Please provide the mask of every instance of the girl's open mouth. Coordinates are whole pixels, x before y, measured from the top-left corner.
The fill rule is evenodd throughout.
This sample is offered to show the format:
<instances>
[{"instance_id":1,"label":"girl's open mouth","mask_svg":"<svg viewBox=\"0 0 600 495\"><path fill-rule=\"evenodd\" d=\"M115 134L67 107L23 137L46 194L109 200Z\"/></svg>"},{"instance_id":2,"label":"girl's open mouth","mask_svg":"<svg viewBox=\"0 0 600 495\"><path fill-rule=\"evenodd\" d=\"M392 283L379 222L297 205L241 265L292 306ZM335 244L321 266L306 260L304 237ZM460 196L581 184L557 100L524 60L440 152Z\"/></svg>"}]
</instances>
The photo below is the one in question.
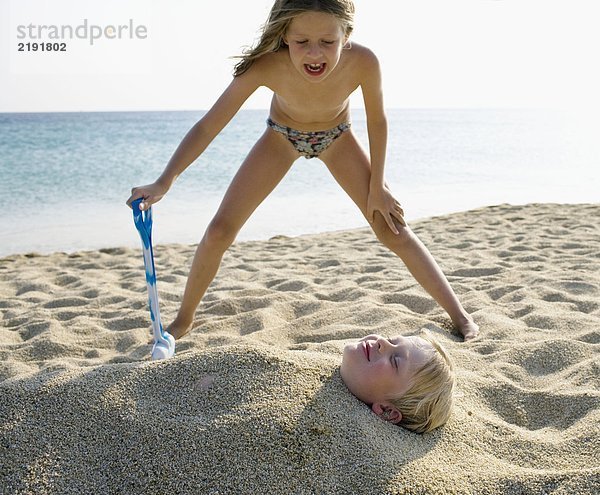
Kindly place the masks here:
<instances>
[{"instance_id":1,"label":"girl's open mouth","mask_svg":"<svg viewBox=\"0 0 600 495\"><path fill-rule=\"evenodd\" d=\"M368 342L363 342L364 350L365 353L368 361L370 361L369 354L369 347L367 343Z\"/></svg>"},{"instance_id":2,"label":"girl's open mouth","mask_svg":"<svg viewBox=\"0 0 600 495\"><path fill-rule=\"evenodd\" d=\"M326 66L325 62L320 64L304 64L304 66L305 72L312 76L318 76L324 73Z\"/></svg>"}]
</instances>

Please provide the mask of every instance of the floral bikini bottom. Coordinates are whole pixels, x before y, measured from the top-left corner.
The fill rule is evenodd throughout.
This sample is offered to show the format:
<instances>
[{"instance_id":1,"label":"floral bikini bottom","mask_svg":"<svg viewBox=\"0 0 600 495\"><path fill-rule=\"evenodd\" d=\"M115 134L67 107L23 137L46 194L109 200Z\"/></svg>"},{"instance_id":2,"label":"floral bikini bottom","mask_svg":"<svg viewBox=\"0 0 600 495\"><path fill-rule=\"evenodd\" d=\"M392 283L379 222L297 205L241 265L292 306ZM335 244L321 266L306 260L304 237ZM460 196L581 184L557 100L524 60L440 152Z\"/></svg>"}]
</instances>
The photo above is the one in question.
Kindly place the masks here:
<instances>
[{"instance_id":1,"label":"floral bikini bottom","mask_svg":"<svg viewBox=\"0 0 600 495\"><path fill-rule=\"evenodd\" d=\"M268 118L267 125L277 132L283 134L299 153L306 158L310 159L318 156L324 151L344 132L350 129L350 123L343 123L334 128L323 131L299 131L279 124Z\"/></svg>"}]
</instances>

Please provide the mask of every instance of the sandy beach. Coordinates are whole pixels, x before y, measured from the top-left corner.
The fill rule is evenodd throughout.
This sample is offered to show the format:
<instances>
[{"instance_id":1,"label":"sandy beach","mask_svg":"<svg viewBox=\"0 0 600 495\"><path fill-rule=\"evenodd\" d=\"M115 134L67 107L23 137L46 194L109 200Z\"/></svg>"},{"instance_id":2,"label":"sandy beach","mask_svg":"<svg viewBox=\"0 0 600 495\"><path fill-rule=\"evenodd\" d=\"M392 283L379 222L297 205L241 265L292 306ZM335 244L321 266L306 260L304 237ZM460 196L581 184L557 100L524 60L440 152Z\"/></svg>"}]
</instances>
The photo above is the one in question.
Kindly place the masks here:
<instances>
[{"instance_id":1,"label":"sandy beach","mask_svg":"<svg viewBox=\"0 0 600 495\"><path fill-rule=\"evenodd\" d=\"M599 494L600 488L600 205L531 204L523 206L499 205L415 222L412 227L434 255L465 306L481 326L481 336L466 344L451 328L450 320L409 274L404 265L365 229L237 243L225 254L222 267L197 312L193 331L178 342L175 358L150 362L150 325L141 249L121 248L47 255L23 254L0 258L0 494L66 494L71 493L180 494ZM445 345L457 364L458 385L454 411L448 425L421 436L383 421L347 391L338 373L344 343L371 333L411 335L426 327ZM154 247L163 322L170 322L177 310L195 246L161 245Z\"/></svg>"}]
</instances>

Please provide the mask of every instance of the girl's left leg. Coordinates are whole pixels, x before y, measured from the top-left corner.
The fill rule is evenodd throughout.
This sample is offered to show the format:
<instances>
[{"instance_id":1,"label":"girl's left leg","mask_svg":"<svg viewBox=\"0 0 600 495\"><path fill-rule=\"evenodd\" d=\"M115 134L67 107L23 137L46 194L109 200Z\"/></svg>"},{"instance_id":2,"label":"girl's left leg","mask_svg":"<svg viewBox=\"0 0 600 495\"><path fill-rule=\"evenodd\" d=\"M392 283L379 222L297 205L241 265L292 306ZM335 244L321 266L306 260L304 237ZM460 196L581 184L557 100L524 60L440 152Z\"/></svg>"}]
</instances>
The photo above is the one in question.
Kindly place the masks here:
<instances>
[{"instance_id":1,"label":"girl's left leg","mask_svg":"<svg viewBox=\"0 0 600 495\"><path fill-rule=\"evenodd\" d=\"M371 226L380 241L400 257L416 280L436 301L446 311L457 328L466 340L476 337L480 328L462 306L452 288L431 254L410 228L395 222L400 234L393 234L380 212L376 212ZM366 212L371 172L370 160L351 130L342 135L327 149L320 156L336 180L356 204L366 218Z\"/></svg>"}]
</instances>

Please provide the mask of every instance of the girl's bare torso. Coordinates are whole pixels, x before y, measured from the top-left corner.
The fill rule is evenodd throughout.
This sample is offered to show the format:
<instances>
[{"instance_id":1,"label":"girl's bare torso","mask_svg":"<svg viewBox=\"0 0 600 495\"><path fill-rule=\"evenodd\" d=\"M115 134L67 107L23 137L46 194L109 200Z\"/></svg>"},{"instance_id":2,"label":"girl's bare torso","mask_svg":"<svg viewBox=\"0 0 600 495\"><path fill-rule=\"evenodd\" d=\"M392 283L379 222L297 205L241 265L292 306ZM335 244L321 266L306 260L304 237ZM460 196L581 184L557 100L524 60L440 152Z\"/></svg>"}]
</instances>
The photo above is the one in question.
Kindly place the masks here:
<instances>
[{"instance_id":1,"label":"girl's bare torso","mask_svg":"<svg viewBox=\"0 0 600 495\"><path fill-rule=\"evenodd\" d=\"M352 48L343 50L337 65L327 78L319 82L312 82L305 80L291 62L287 49L263 56L252 69L260 70L264 76L264 85L274 92L270 109L270 117L279 124L299 130L314 131L330 129L344 122L350 122L349 96L360 86L360 59L364 48L359 45L353 44Z\"/></svg>"}]
</instances>

